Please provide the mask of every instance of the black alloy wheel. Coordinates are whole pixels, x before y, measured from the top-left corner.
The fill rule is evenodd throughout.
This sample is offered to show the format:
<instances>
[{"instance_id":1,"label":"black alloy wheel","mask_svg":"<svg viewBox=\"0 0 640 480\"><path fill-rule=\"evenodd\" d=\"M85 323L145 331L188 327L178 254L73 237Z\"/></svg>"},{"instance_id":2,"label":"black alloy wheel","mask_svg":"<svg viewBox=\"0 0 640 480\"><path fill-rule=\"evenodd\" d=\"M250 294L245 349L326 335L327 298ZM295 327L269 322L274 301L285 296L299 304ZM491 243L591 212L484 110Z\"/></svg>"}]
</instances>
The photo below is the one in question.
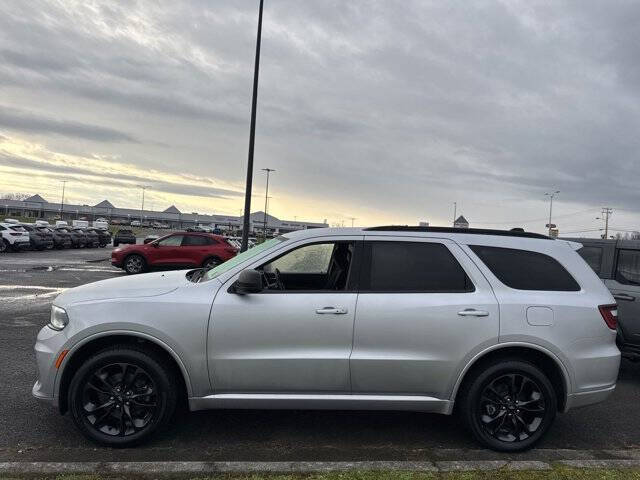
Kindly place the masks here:
<instances>
[{"instance_id":1,"label":"black alloy wheel","mask_svg":"<svg viewBox=\"0 0 640 480\"><path fill-rule=\"evenodd\" d=\"M476 438L487 447L500 451L522 451L530 448L541 439L552 423L557 411L557 400L554 389L547 377L535 366L526 362L514 360L492 364L478 375L470 384L463 403L467 422Z\"/></svg>"},{"instance_id":2,"label":"black alloy wheel","mask_svg":"<svg viewBox=\"0 0 640 480\"><path fill-rule=\"evenodd\" d=\"M5 239L0 238L0 253L2 253L8 250L8 244Z\"/></svg>"},{"instance_id":3,"label":"black alloy wheel","mask_svg":"<svg viewBox=\"0 0 640 480\"><path fill-rule=\"evenodd\" d=\"M130 446L146 440L158 428L166 424L172 416L176 405L176 382L171 368L165 365L164 361L151 351L139 350L135 347L120 346L105 350L88 359L73 377L69 391L69 403L72 416L76 424L85 436L103 445L118 447Z\"/></svg>"}]
</instances>

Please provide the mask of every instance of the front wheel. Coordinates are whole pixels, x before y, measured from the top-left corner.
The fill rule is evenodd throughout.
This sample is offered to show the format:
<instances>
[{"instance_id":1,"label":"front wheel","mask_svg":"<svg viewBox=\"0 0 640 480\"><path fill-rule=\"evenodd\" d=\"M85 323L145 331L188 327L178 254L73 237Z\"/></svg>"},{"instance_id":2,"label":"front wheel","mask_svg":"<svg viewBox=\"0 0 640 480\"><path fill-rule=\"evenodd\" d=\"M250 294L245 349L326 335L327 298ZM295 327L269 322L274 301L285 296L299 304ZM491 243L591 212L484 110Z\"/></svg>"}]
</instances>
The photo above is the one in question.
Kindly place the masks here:
<instances>
[{"instance_id":1,"label":"front wheel","mask_svg":"<svg viewBox=\"0 0 640 480\"><path fill-rule=\"evenodd\" d=\"M124 262L124 268L127 274L136 274L141 273L145 270L146 266L145 259L141 256L136 254L132 254L127 257Z\"/></svg>"},{"instance_id":2,"label":"front wheel","mask_svg":"<svg viewBox=\"0 0 640 480\"><path fill-rule=\"evenodd\" d=\"M1 238L0 239L0 253L6 252L9 248L9 245L7 241Z\"/></svg>"},{"instance_id":3,"label":"front wheel","mask_svg":"<svg viewBox=\"0 0 640 480\"><path fill-rule=\"evenodd\" d=\"M102 445L114 447L128 447L145 441L160 427L169 422L175 410L177 398L176 381L173 371L164 360L151 351L131 346L115 346L99 352L84 362L74 376L69 389L68 400L73 420L82 433L90 439Z\"/></svg>"},{"instance_id":4,"label":"front wheel","mask_svg":"<svg viewBox=\"0 0 640 480\"><path fill-rule=\"evenodd\" d=\"M526 450L532 447L542 438L553 422L557 411L557 399L555 391L547 376L533 364L518 360L503 360L488 365L471 380L463 394L462 408L466 422L476 439L485 446L497 451L512 452Z\"/></svg>"}]
</instances>

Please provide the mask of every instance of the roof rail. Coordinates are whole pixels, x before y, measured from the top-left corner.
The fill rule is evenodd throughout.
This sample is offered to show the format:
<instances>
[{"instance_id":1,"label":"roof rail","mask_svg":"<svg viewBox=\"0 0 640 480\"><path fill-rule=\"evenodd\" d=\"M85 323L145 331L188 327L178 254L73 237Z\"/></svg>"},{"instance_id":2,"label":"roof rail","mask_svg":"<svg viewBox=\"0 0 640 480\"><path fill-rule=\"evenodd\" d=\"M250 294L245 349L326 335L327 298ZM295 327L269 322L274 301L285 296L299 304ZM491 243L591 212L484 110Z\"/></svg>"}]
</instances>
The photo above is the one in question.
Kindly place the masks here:
<instances>
[{"instance_id":1,"label":"roof rail","mask_svg":"<svg viewBox=\"0 0 640 480\"><path fill-rule=\"evenodd\" d=\"M468 228L440 227L426 227L402 225L390 225L386 226L380 226L364 228L363 231L388 231L411 232L453 233L477 235L487 235L508 236L554 240L550 237L542 234L527 232L521 229L504 230L490 229Z\"/></svg>"}]
</instances>

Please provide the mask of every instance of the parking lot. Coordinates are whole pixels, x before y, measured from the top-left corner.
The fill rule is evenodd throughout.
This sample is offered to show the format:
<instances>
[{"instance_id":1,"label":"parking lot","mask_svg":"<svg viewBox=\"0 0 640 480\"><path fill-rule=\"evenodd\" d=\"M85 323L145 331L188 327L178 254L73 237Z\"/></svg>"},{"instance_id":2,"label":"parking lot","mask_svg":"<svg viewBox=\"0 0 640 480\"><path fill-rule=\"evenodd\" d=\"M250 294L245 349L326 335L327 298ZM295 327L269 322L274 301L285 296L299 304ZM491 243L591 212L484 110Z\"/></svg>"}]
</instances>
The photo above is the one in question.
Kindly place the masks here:
<instances>
[{"instance_id":1,"label":"parking lot","mask_svg":"<svg viewBox=\"0 0 640 480\"><path fill-rule=\"evenodd\" d=\"M80 436L70 419L36 402L30 395L36 372L32 348L37 331L48 322L50 303L61 290L79 285L125 274L111 266L109 260L111 248L102 249L9 253L0 256L0 362L3 379L0 393L0 461L204 460L212 461L237 460L284 461L299 460L411 460L504 458L500 454L480 450L456 418L421 413L298 411L209 411L180 415L172 428L137 449L113 450L98 448ZM550 433L536 450L517 456L524 459L575 457L573 450L587 451L582 455L611 457L612 452L640 447L640 365L624 361L622 366L617 391L607 402L559 416Z\"/></svg>"}]
</instances>

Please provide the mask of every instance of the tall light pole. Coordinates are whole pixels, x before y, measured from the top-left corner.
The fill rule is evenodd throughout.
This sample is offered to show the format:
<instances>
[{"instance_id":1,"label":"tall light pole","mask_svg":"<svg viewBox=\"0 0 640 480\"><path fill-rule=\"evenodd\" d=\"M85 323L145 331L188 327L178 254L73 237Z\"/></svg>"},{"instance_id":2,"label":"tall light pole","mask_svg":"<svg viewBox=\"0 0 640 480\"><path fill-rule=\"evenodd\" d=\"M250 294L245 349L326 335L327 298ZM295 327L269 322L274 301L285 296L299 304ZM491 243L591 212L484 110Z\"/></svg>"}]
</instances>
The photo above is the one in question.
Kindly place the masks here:
<instances>
[{"instance_id":1,"label":"tall light pole","mask_svg":"<svg viewBox=\"0 0 640 480\"><path fill-rule=\"evenodd\" d=\"M605 221L605 228L604 239L608 239L608 230L609 216L613 213L613 209L609 207L603 207L602 210L602 217L596 217L596 219L600 219Z\"/></svg>"},{"instance_id":2,"label":"tall light pole","mask_svg":"<svg viewBox=\"0 0 640 480\"><path fill-rule=\"evenodd\" d=\"M62 182L62 195L61 200L60 215L60 219L63 220L63 213L64 201L65 187L67 182L68 181L64 180Z\"/></svg>"},{"instance_id":3,"label":"tall light pole","mask_svg":"<svg viewBox=\"0 0 640 480\"><path fill-rule=\"evenodd\" d=\"M550 193L545 193L545 196L549 196L550 200L549 217L549 221L547 226L548 228L548 235L551 236L552 224L552 214L553 200L555 196L556 195L560 193L560 191L554 191Z\"/></svg>"},{"instance_id":4,"label":"tall light pole","mask_svg":"<svg viewBox=\"0 0 640 480\"><path fill-rule=\"evenodd\" d=\"M456 216L457 212L457 202L453 202L454 209L453 212L453 220L452 225L455 227Z\"/></svg>"},{"instance_id":5,"label":"tall light pole","mask_svg":"<svg viewBox=\"0 0 640 480\"><path fill-rule=\"evenodd\" d=\"M346 217L351 220L351 227L354 227L354 221L358 218L356 217Z\"/></svg>"},{"instance_id":6,"label":"tall light pole","mask_svg":"<svg viewBox=\"0 0 640 480\"><path fill-rule=\"evenodd\" d=\"M142 226L143 220L144 203L145 195L145 190L150 187L146 186L148 185L138 185L138 188L141 188L142 192L141 210L140 213L140 226Z\"/></svg>"},{"instance_id":7,"label":"tall light pole","mask_svg":"<svg viewBox=\"0 0 640 480\"><path fill-rule=\"evenodd\" d=\"M269 181L269 177L271 172L275 172L275 169L268 168L264 168L261 170L267 172L266 180L265 203L264 213L263 232L263 236L266 241L267 221L268 198Z\"/></svg>"},{"instance_id":8,"label":"tall light pole","mask_svg":"<svg viewBox=\"0 0 640 480\"><path fill-rule=\"evenodd\" d=\"M247 251L250 222L250 214L252 190L253 164L255 136L256 114L258 86L259 68L261 37L263 6L263 0L260 0L259 7L258 25L255 56L254 71L253 90L251 116L249 146L245 195L245 199L243 229L240 252Z\"/></svg>"}]
</instances>

